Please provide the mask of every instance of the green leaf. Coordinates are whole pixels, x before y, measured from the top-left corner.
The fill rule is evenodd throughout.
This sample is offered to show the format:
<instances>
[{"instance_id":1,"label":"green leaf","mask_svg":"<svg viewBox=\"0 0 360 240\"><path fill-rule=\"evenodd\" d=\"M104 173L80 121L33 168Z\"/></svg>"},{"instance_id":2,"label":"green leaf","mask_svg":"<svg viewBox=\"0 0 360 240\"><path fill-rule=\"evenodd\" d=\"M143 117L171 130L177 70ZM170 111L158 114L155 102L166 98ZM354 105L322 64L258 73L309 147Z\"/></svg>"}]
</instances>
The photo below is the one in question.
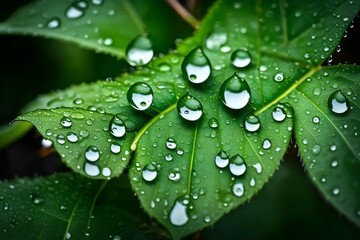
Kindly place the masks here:
<instances>
[{"instance_id":1,"label":"green leaf","mask_svg":"<svg viewBox=\"0 0 360 240\"><path fill-rule=\"evenodd\" d=\"M47 0L45 1L37 1L22 8L7 20L0 24L0 33L5 34L29 34L35 36L41 36L73 42L85 47L101 52L108 53L114 56L121 58L125 57L125 49L127 45L135 36L144 31L143 23L133 8L131 3L127 0L121 1L110 0L92 1L67 1ZM126 26L126 28L122 28L118 26Z\"/></svg>"},{"instance_id":2,"label":"green leaf","mask_svg":"<svg viewBox=\"0 0 360 240\"><path fill-rule=\"evenodd\" d=\"M360 170L360 143L358 133L360 125L360 101L357 95L360 91L360 67L356 66L340 66L336 67L324 67L309 78L294 91L290 95L288 99L294 107L296 117L295 128L295 135L301 156L312 179L325 197L330 202L350 219L354 222L360 225L360 182L359 174ZM340 114L333 112L328 103L331 98L331 94L340 90L347 100L348 98L349 108L346 112Z\"/></svg>"},{"instance_id":3,"label":"green leaf","mask_svg":"<svg viewBox=\"0 0 360 240\"><path fill-rule=\"evenodd\" d=\"M27 123L14 123L11 125L6 125L0 126L0 149L5 147L24 135L30 128L31 130L32 125Z\"/></svg>"},{"instance_id":4,"label":"green leaf","mask_svg":"<svg viewBox=\"0 0 360 240\"><path fill-rule=\"evenodd\" d=\"M46 178L40 177L32 180L26 179L22 179L0 183L0 205L1 203L0 236L1 239L11 239L15 238L30 239L82 239L89 237L92 239L106 239L110 238L115 239L144 238L144 233L138 229L138 224L142 221L141 212L131 191L125 179L116 179L112 181L91 181L78 175L70 174L58 174Z\"/></svg>"},{"instance_id":5,"label":"green leaf","mask_svg":"<svg viewBox=\"0 0 360 240\"><path fill-rule=\"evenodd\" d=\"M74 171L90 177L102 179L108 179L120 175L128 163L130 156L130 144L134 134L129 127L124 136L118 137L111 134L109 129L111 128L110 122L114 115L96 112L88 110L72 108L57 108L49 110L37 110L19 116L16 120L24 120L33 123L44 138L50 140L53 144L64 162ZM126 116L118 114L118 116L125 120ZM129 138L131 140L125 141Z\"/></svg>"}]
</instances>

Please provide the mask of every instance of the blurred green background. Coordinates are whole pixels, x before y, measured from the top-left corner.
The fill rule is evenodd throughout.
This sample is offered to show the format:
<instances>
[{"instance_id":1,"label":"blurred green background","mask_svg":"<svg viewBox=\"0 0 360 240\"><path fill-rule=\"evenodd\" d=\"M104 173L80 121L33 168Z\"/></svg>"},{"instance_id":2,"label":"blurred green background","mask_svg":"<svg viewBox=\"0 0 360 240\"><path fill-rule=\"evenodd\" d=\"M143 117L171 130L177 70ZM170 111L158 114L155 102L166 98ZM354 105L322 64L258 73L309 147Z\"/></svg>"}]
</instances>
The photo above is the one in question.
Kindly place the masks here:
<instances>
[{"instance_id":1,"label":"blurred green background","mask_svg":"<svg viewBox=\"0 0 360 240\"><path fill-rule=\"evenodd\" d=\"M275 175L259 194L253 198L250 202L230 213L212 227L197 235L201 239L360 239L360 229L351 223L326 202L312 184L300 162L295 148L291 148L286 155L284 161ZM126 62L103 54L96 54L91 51L80 48L73 44L26 36L0 36L0 124L7 124L16 117L22 107L38 95L57 89L62 89L73 84L85 83L116 76L129 69ZM34 130L23 138L5 149L0 150L0 179L9 179L20 176L48 175L55 171L64 171L68 170L61 163L56 153L41 155L41 138ZM137 0L135 5L152 35L157 53L165 53L170 49L175 47L175 39L190 36L193 30L176 15L169 7L164 0L159 0L156 6L141 3L147 2ZM341 63L360 64L360 49L357 45L360 41L360 21L358 16L341 44L341 51L333 55L333 64ZM14 10L31 1L27 0L0 1L0 22L7 18ZM211 5L211 1L198 1L195 11L199 18L205 14L207 7ZM161 18L153 12L161 13Z\"/></svg>"}]
</instances>

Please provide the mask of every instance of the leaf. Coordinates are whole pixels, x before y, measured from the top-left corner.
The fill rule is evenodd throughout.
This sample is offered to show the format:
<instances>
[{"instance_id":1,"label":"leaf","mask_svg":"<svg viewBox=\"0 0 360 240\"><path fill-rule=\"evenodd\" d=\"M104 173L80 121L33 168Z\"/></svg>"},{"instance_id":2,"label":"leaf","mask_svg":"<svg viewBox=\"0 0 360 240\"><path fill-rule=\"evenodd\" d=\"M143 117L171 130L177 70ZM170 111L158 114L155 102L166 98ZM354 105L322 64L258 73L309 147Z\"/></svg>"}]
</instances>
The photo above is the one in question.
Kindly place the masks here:
<instances>
[{"instance_id":1,"label":"leaf","mask_svg":"<svg viewBox=\"0 0 360 240\"><path fill-rule=\"evenodd\" d=\"M137 237L144 238L144 233L138 229L138 225L141 220L141 212L131 191L127 185L125 179L117 179L109 182L105 181L92 181L75 174L59 174L48 177L39 177L32 180L26 179L20 179L12 181L0 183L0 205L1 203L0 236L1 239L11 239L15 238L30 239L82 239L88 237L92 239L123 238L127 239Z\"/></svg>"},{"instance_id":2,"label":"leaf","mask_svg":"<svg viewBox=\"0 0 360 240\"><path fill-rule=\"evenodd\" d=\"M360 167L360 143L358 133L360 125L360 101L357 96L360 91L360 68L357 66L339 66L337 67L325 67L318 71L292 92L288 98L295 110L295 115L299 116L295 124L295 135L299 148L301 156L312 179L325 197L330 202L350 219L354 222L360 225L360 181L359 175ZM328 101L333 93L340 90L349 101L349 108L344 114L334 113L328 105Z\"/></svg>"},{"instance_id":3,"label":"leaf","mask_svg":"<svg viewBox=\"0 0 360 240\"><path fill-rule=\"evenodd\" d=\"M57 108L49 110L37 110L19 116L16 120L24 120L33 123L44 137L52 142L64 162L74 171L90 177L102 179L109 179L116 176L119 176L127 165L130 157L129 146L135 132L127 131L124 136L119 137L112 135L110 129L111 128L110 122L114 116L113 115L86 110L73 108ZM125 120L126 116L120 115L116 115ZM131 140L126 141L127 137Z\"/></svg>"},{"instance_id":4,"label":"leaf","mask_svg":"<svg viewBox=\"0 0 360 240\"><path fill-rule=\"evenodd\" d=\"M0 149L5 147L24 135L30 128L31 130L32 125L27 123L14 123L11 125L6 125L0 126Z\"/></svg>"},{"instance_id":5,"label":"leaf","mask_svg":"<svg viewBox=\"0 0 360 240\"><path fill-rule=\"evenodd\" d=\"M29 34L35 36L41 36L73 42L85 47L101 52L108 53L114 56L121 58L125 57L125 49L128 43L137 35L144 31L144 26L139 17L132 7L131 3L126 0L122 1L107 0L93 1L67 1L48 0L44 1L37 1L22 8L6 21L0 24L0 33L5 34ZM125 29L118 26L127 26Z\"/></svg>"}]
</instances>

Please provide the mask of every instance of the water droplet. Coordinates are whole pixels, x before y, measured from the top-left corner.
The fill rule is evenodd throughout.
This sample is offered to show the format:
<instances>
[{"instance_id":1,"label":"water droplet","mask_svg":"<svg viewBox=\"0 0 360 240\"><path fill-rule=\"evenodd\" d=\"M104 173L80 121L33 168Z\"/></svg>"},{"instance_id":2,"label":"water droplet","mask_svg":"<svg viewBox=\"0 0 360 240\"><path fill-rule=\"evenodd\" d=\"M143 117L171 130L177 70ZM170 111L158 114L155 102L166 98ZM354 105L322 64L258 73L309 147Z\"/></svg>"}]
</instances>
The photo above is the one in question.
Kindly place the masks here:
<instances>
[{"instance_id":1,"label":"water droplet","mask_svg":"<svg viewBox=\"0 0 360 240\"><path fill-rule=\"evenodd\" d=\"M336 151L337 147L336 145L332 145L330 148L331 151Z\"/></svg>"},{"instance_id":2,"label":"water droplet","mask_svg":"<svg viewBox=\"0 0 360 240\"><path fill-rule=\"evenodd\" d=\"M43 204L45 200L42 196L34 194L31 194L31 197L33 204L38 205Z\"/></svg>"},{"instance_id":3,"label":"water droplet","mask_svg":"<svg viewBox=\"0 0 360 240\"><path fill-rule=\"evenodd\" d=\"M153 91L149 85L143 82L137 82L130 87L127 93L127 99L129 103L134 109L142 111L147 109L151 106L153 99Z\"/></svg>"},{"instance_id":4,"label":"water droplet","mask_svg":"<svg viewBox=\"0 0 360 240\"><path fill-rule=\"evenodd\" d=\"M47 22L46 26L51 29L59 28L61 24L61 22L59 18L55 17L51 19Z\"/></svg>"},{"instance_id":5,"label":"water droplet","mask_svg":"<svg viewBox=\"0 0 360 240\"><path fill-rule=\"evenodd\" d=\"M318 116L314 116L316 117L313 117L312 121L314 122L312 123L318 124L320 122L320 118Z\"/></svg>"},{"instance_id":6,"label":"water droplet","mask_svg":"<svg viewBox=\"0 0 360 240\"><path fill-rule=\"evenodd\" d=\"M235 196L238 197L242 197L244 194L244 187L242 183L240 182L236 182L238 183L234 183L232 187L232 191Z\"/></svg>"},{"instance_id":7,"label":"water droplet","mask_svg":"<svg viewBox=\"0 0 360 240\"><path fill-rule=\"evenodd\" d=\"M78 137L75 133L71 132L70 131L67 135L67 139L71 142L74 143L78 141Z\"/></svg>"},{"instance_id":8,"label":"water droplet","mask_svg":"<svg viewBox=\"0 0 360 240\"><path fill-rule=\"evenodd\" d=\"M275 121L280 122L284 121L286 117L286 113L283 109L279 107L275 107L272 112L272 116Z\"/></svg>"},{"instance_id":9,"label":"water droplet","mask_svg":"<svg viewBox=\"0 0 360 240\"><path fill-rule=\"evenodd\" d=\"M158 69L162 72L167 72L171 70L171 68L170 64L166 63L168 62L162 62L164 63L160 63L158 66Z\"/></svg>"},{"instance_id":10,"label":"water droplet","mask_svg":"<svg viewBox=\"0 0 360 240\"><path fill-rule=\"evenodd\" d=\"M218 120L215 118L210 118L208 122L210 128L214 129L218 128L219 124Z\"/></svg>"},{"instance_id":11,"label":"water droplet","mask_svg":"<svg viewBox=\"0 0 360 240\"><path fill-rule=\"evenodd\" d=\"M333 167L337 167L338 165L338 161L334 160L333 162L332 160L331 166Z\"/></svg>"},{"instance_id":12,"label":"water droplet","mask_svg":"<svg viewBox=\"0 0 360 240\"><path fill-rule=\"evenodd\" d=\"M189 211L193 206L191 202L190 203L191 200L185 197L179 197L175 202L170 212L169 218L171 223L172 224L176 226L182 226L186 224L188 222L189 218Z\"/></svg>"},{"instance_id":13,"label":"water droplet","mask_svg":"<svg viewBox=\"0 0 360 240\"><path fill-rule=\"evenodd\" d=\"M260 174L262 171L262 165L259 163L254 164L253 166L258 174Z\"/></svg>"},{"instance_id":14,"label":"water droplet","mask_svg":"<svg viewBox=\"0 0 360 240\"><path fill-rule=\"evenodd\" d=\"M120 153L121 149L121 147L119 143L115 142L113 142L110 147L110 149L112 153L116 154Z\"/></svg>"},{"instance_id":15,"label":"water droplet","mask_svg":"<svg viewBox=\"0 0 360 240\"><path fill-rule=\"evenodd\" d=\"M215 157L215 165L220 168L224 168L228 166L230 159L229 161L229 156L227 152L223 151L220 151Z\"/></svg>"},{"instance_id":16,"label":"water droplet","mask_svg":"<svg viewBox=\"0 0 360 240\"><path fill-rule=\"evenodd\" d=\"M47 139L42 139L42 143L41 141L42 147L47 148L51 147L52 145L52 141Z\"/></svg>"},{"instance_id":17,"label":"water droplet","mask_svg":"<svg viewBox=\"0 0 360 240\"><path fill-rule=\"evenodd\" d=\"M144 180L149 182L153 181L157 177L158 173L155 166L153 164L149 163L150 164L145 165L142 171L142 176Z\"/></svg>"},{"instance_id":18,"label":"water droplet","mask_svg":"<svg viewBox=\"0 0 360 240\"><path fill-rule=\"evenodd\" d=\"M198 84L203 82L207 80L209 77L211 73L211 65L209 60L200 47L194 49L190 52L188 54L184 59L181 66L183 74L187 77L187 79L194 83Z\"/></svg>"},{"instance_id":19,"label":"water droplet","mask_svg":"<svg viewBox=\"0 0 360 240\"><path fill-rule=\"evenodd\" d=\"M103 2L103 0L92 0L91 2L95 5L101 5Z\"/></svg>"},{"instance_id":20,"label":"water droplet","mask_svg":"<svg viewBox=\"0 0 360 240\"><path fill-rule=\"evenodd\" d=\"M207 37L205 41L205 46L210 50L218 50L226 43L228 38L226 33L220 32L211 32Z\"/></svg>"},{"instance_id":21,"label":"water droplet","mask_svg":"<svg viewBox=\"0 0 360 240\"><path fill-rule=\"evenodd\" d=\"M344 96L340 90L338 90L331 94L328 99L328 105L331 111L338 114L342 114L349 110L349 102L346 96Z\"/></svg>"},{"instance_id":22,"label":"water droplet","mask_svg":"<svg viewBox=\"0 0 360 240\"><path fill-rule=\"evenodd\" d=\"M171 153L169 153L165 155L165 160L168 161L168 162L173 160L173 157Z\"/></svg>"},{"instance_id":23,"label":"water droplet","mask_svg":"<svg viewBox=\"0 0 360 240\"><path fill-rule=\"evenodd\" d=\"M57 142L62 145L63 144L65 143L65 136L60 134L60 135L57 136Z\"/></svg>"},{"instance_id":24,"label":"water droplet","mask_svg":"<svg viewBox=\"0 0 360 240\"><path fill-rule=\"evenodd\" d=\"M276 73L273 78L275 80L273 81L280 82L284 80L284 73L280 72L278 73Z\"/></svg>"},{"instance_id":25,"label":"water droplet","mask_svg":"<svg viewBox=\"0 0 360 240\"><path fill-rule=\"evenodd\" d=\"M177 145L175 139L174 139L170 137L169 137L166 142L166 147L171 150L176 148Z\"/></svg>"},{"instance_id":26,"label":"water droplet","mask_svg":"<svg viewBox=\"0 0 360 240\"><path fill-rule=\"evenodd\" d=\"M191 121L196 121L201 118L201 117L203 113L203 108L201 103L199 100L187 93L187 94L180 98L177 104L177 109L180 116L186 120Z\"/></svg>"},{"instance_id":27,"label":"water droplet","mask_svg":"<svg viewBox=\"0 0 360 240\"><path fill-rule=\"evenodd\" d=\"M75 2L71 5L70 6L66 11L65 16L70 19L76 19L82 17L85 13L86 8L87 10L88 5L86 1L79 1Z\"/></svg>"},{"instance_id":28,"label":"water droplet","mask_svg":"<svg viewBox=\"0 0 360 240\"><path fill-rule=\"evenodd\" d=\"M93 162L97 161L100 157L100 154L97 147L93 146L89 146L86 150L84 154L85 158L89 161Z\"/></svg>"},{"instance_id":29,"label":"water droplet","mask_svg":"<svg viewBox=\"0 0 360 240\"><path fill-rule=\"evenodd\" d=\"M244 80L246 79L241 78L235 74L229 78L224 81L220 88L219 95L219 96L221 100L228 108L235 109L241 109L245 107L248 103L250 99L250 89L248 83Z\"/></svg>"},{"instance_id":30,"label":"water droplet","mask_svg":"<svg viewBox=\"0 0 360 240\"><path fill-rule=\"evenodd\" d=\"M168 174L168 178L172 181L175 182L179 182L181 179L180 170L179 168L175 168Z\"/></svg>"},{"instance_id":31,"label":"water droplet","mask_svg":"<svg viewBox=\"0 0 360 240\"><path fill-rule=\"evenodd\" d=\"M256 132L260 127L261 126L260 121L257 116L253 115L254 114L250 114L245 117L244 122L245 129L249 132Z\"/></svg>"},{"instance_id":32,"label":"water droplet","mask_svg":"<svg viewBox=\"0 0 360 240\"><path fill-rule=\"evenodd\" d=\"M321 149L320 145L314 145L311 150L313 151L311 152L315 155L318 155L320 153Z\"/></svg>"},{"instance_id":33,"label":"water droplet","mask_svg":"<svg viewBox=\"0 0 360 240\"><path fill-rule=\"evenodd\" d=\"M93 176L98 176L100 174L100 170L98 166L95 164L91 164L93 163L86 162L84 166L84 170L87 175L90 176L95 177Z\"/></svg>"},{"instance_id":34,"label":"water droplet","mask_svg":"<svg viewBox=\"0 0 360 240\"><path fill-rule=\"evenodd\" d=\"M335 194L335 196L338 195L340 193L340 189L338 188L334 188L332 192L334 196Z\"/></svg>"},{"instance_id":35,"label":"water droplet","mask_svg":"<svg viewBox=\"0 0 360 240\"><path fill-rule=\"evenodd\" d=\"M154 53L151 40L148 38L146 34L141 34L133 39L128 45L126 49L126 55L128 63L133 66L140 66L145 65L150 62L153 57Z\"/></svg>"},{"instance_id":36,"label":"water droplet","mask_svg":"<svg viewBox=\"0 0 360 240\"><path fill-rule=\"evenodd\" d=\"M60 123L62 126L67 128L72 126L72 121L71 119L67 117L63 117L60 121Z\"/></svg>"},{"instance_id":37,"label":"water droplet","mask_svg":"<svg viewBox=\"0 0 360 240\"><path fill-rule=\"evenodd\" d=\"M253 178L251 178L250 182L250 186L252 186L252 187L256 185L255 179Z\"/></svg>"},{"instance_id":38,"label":"water droplet","mask_svg":"<svg viewBox=\"0 0 360 240\"><path fill-rule=\"evenodd\" d=\"M230 162L229 167L231 173L236 176L240 176L244 174L246 170L246 167L245 162L242 157L238 154L230 158Z\"/></svg>"},{"instance_id":39,"label":"water droplet","mask_svg":"<svg viewBox=\"0 0 360 240\"><path fill-rule=\"evenodd\" d=\"M320 89L322 88L316 88L313 90L313 94L317 96L321 95L322 90Z\"/></svg>"},{"instance_id":40,"label":"water droplet","mask_svg":"<svg viewBox=\"0 0 360 240\"><path fill-rule=\"evenodd\" d=\"M251 62L251 56L249 52L245 49L236 49L231 55L231 61L234 66L238 68L243 68L248 66Z\"/></svg>"},{"instance_id":41,"label":"water droplet","mask_svg":"<svg viewBox=\"0 0 360 240\"><path fill-rule=\"evenodd\" d=\"M272 145L270 140L266 138L266 140L265 138L262 144L262 147L265 149L269 149L271 146Z\"/></svg>"},{"instance_id":42,"label":"water droplet","mask_svg":"<svg viewBox=\"0 0 360 240\"><path fill-rule=\"evenodd\" d=\"M184 150L182 148L178 148L177 150L177 154L180 156L182 156L184 154Z\"/></svg>"},{"instance_id":43,"label":"water droplet","mask_svg":"<svg viewBox=\"0 0 360 240\"><path fill-rule=\"evenodd\" d=\"M102 169L102 175L106 177L109 177L111 174L111 169L107 167L106 167Z\"/></svg>"},{"instance_id":44,"label":"water droplet","mask_svg":"<svg viewBox=\"0 0 360 240\"><path fill-rule=\"evenodd\" d=\"M109 130L111 134L115 137L119 138L125 135L126 130L124 122L122 121L118 115L114 115L110 121L109 124Z\"/></svg>"}]
</instances>

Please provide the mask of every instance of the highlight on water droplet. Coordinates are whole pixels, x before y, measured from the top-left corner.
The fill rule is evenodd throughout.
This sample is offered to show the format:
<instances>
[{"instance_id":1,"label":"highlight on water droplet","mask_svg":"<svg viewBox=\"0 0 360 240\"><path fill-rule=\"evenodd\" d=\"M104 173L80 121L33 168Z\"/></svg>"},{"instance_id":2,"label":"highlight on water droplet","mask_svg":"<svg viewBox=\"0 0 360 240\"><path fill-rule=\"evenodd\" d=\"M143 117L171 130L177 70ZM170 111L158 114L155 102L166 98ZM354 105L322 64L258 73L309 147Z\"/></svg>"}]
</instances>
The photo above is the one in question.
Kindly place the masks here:
<instances>
[{"instance_id":1,"label":"highlight on water droplet","mask_svg":"<svg viewBox=\"0 0 360 240\"><path fill-rule=\"evenodd\" d=\"M231 61L234 66L238 68L243 68L249 66L251 62L251 56L249 52L245 49L236 49L231 55Z\"/></svg>"},{"instance_id":2,"label":"highlight on water droplet","mask_svg":"<svg viewBox=\"0 0 360 240\"><path fill-rule=\"evenodd\" d=\"M210 77L211 73L211 65L210 61L203 51L200 47L198 47L189 52L188 54L184 59L181 66L183 74L185 75L187 79L194 83L198 84L203 82L205 81Z\"/></svg>"},{"instance_id":3,"label":"highlight on water droplet","mask_svg":"<svg viewBox=\"0 0 360 240\"><path fill-rule=\"evenodd\" d=\"M242 197L244 194L244 187L243 183L239 182L235 182L232 187L232 191L235 196L238 197Z\"/></svg>"},{"instance_id":4,"label":"highlight on water droplet","mask_svg":"<svg viewBox=\"0 0 360 240\"><path fill-rule=\"evenodd\" d=\"M236 176L240 176L244 174L247 168L244 159L238 154L230 158L230 162L229 167L231 173Z\"/></svg>"},{"instance_id":5,"label":"highlight on water droplet","mask_svg":"<svg viewBox=\"0 0 360 240\"><path fill-rule=\"evenodd\" d=\"M190 199L187 197L179 197L175 202L171 210L170 211L169 217L170 223L174 225L175 226L182 226L186 224L189 220L189 212L193 207L193 206Z\"/></svg>"},{"instance_id":6,"label":"highlight on water droplet","mask_svg":"<svg viewBox=\"0 0 360 240\"><path fill-rule=\"evenodd\" d=\"M255 132L259 130L260 126L261 126L260 121L256 115L252 114L248 114L245 118L244 120L244 124L245 128L248 132Z\"/></svg>"},{"instance_id":7,"label":"highlight on water droplet","mask_svg":"<svg viewBox=\"0 0 360 240\"><path fill-rule=\"evenodd\" d=\"M152 164L150 163L146 165L145 165L142 171L142 177L145 181L150 182L156 179L156 178L158 174L156 167Z\"/></svg>"},{"instance_id":8,"label":"highlight on water droplet","mask_svg":"<svg viewBox=\"0 0 360 240\"><path fill-rule=\"evenodd\" d=\"M196 121L201 118L201 117L203 113L203 107L200 101L188 93L182 97L178 100L177 107L178 112L181 117L186 120L191 121Z\"/></svg>"},{"instance_id":9,"label":"highlight on water droplet","mask_svg":"<svg viewBox=\"0 0 360 240\"><path fill-rule=\"evenodd\" d=\"M224 168L228 166L230 160L229 159L229 154L225 151L221 150L215 157L215 165L220 168Z\"/></svg>"},{"instance_id":10,"label":"highlight on water droplet","mask_svg":"<svg viewBox=\"0 0 360 240\"><path fill-rule=\"evenodd\" d=\"M242 78L238 76L237 76L235 72L231 77L225 80L221 86L219 92L219 97L225 106L232 109L242 109L249 103L251 94L249 86L245 79Z\"/></svg>"},{"instance_id":11,"label":"highlight on water droplet","mask_svg":"<svg viewBox=\"0 0 360 240\"><path fill-rule=\"evenodd\" d=\"M119 138L125 135L126 131L125 125L124 123L118 115L114 115L110 121L109 124L109 130L111 134L115 137Z\"/></svg>"},{"instance_id":12,"label":"highlight on water droplet","mask_svg":"<svg viewBox=\"0 0 360 240\"><path fill-rule=\"evenodd\" d=\"M147 109L151 106L153 99L153 91L151 87L147 84L143 82L137 82L130 87L127 93L127 99L129 103L134 109L138 110L143 111Z\"/></svg>"},{"instance_id":13,"label":"highlight on water droplet","mask_svg":"<svg viewBox=\"0 0 360 240\"><path fill-rule=\"evenodd\" d=\"M137 36L136 36L128 45L126 49L126 56L128 63L132 66L140 66L145 65L150 62L153 57L154 53L151 40L148 38L147 34L141 34Z\"/></svg>"},{"instance_id":14,"label":"highlight on water droplet","mask_svg":"<svg viewBox=\"0 0 360 240\"><path fill-rule=\"evenodd\" d=\"M340 91L342 90L337 90L330 95L328 99L328 105L331 111L337 114L342 114L348 111L349 107L350 106L349 101L345 95Z\"/></svg>"},{"instance_id":15,"label":"highlight on water droplet","mask_svg":"<svg viewBox=\"0 0 360 240\"><path fill-rule=\"evenodd\" d=\"M47 27L51 29L55 29L60 27L61 23L61 20L59 18L55 17L53 18L51 18L46 24Z\"/></svg>"}]
</instances>

